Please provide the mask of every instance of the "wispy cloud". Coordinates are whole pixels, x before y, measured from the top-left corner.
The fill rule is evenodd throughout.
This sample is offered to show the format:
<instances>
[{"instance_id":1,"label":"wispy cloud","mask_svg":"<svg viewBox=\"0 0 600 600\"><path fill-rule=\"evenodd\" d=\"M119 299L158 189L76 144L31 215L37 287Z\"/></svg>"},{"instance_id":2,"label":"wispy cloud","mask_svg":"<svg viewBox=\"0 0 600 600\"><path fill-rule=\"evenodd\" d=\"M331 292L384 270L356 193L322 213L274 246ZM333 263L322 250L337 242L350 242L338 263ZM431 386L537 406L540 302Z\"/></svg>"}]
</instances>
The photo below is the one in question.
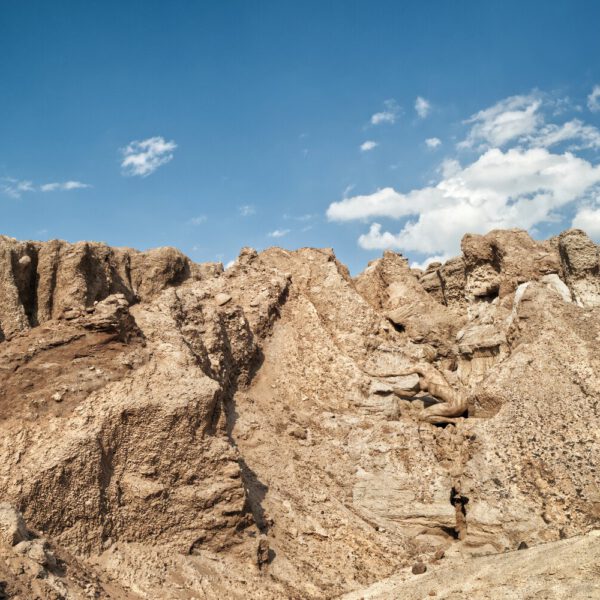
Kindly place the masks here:
<instances>
[{"instance_id":1,"label":"wispy cloud","mask_svg":"<svg viewBox=\"0 0 600 600\"><path fill-rule=\"evenodd\" d=\"M513 140L524 136L533 134L543 122L543 117L540 113L541 101L536 95L530 94L509 97L484 110L479 111L464 123L473 125L466 139L458 144L459 149L494 147L502 146Z\"/></svg>"},{"instance_id":2,"label":"wispy cloud","mask_svg":"<svg viewBox=\"0 0 600 600\"><path fill-rule=\"evenodd\" d=\"M549 147L568 141L572 141L568 149L571 150L577 150L589 148L600 148L600 131L593 126L584 124L580 119L574 119L561 125L551 124L545 125L532 135L523 140L534 146Z\"/></svg>"},{"instance_id":3,"label":"wispy cloud","mask_svg":"<svg viewBox=\"0 0 600 600\"><path fill-rule=\"evenodd\" d=\"M377 125L387 123L391 124L395 123L397 117L400 111L400 108L394 99L389 99L384 102L384 110L373 114L371 117L370 121L372 125Z\"/></svg>"},{"instance_id":4,"label":"wispy cloud","mask_svg":"<svg viewBox=\"0 0 600 600\"><path fill-rule=\"evenodd\" d=\"M300 222L306 222L311 220L317 216L318 215L307 213L306 214L298 215L294 215L284 214L283 217L286 220L292 220Z\"/></svg>"},{"instance_id":5,"label":"wispy cloud","mask_svg":"<svg viewBox=\"0 0 600 600\"><path fill-rule=\"evenodd\" d=\"M418 116L422 119L426 118L429 114L431 109L431 103L423 97L418 96L415 101L414 107L416 112Z\"/></svg>"},{"instance_id":6,"label":"wispy cloud","mask_svg":"<svg viewBox=\"0 0 600 600\"><path fill-rule=\"evenodd\" d=\"M256 210L254 206L252 205L246 204L248 205L242 205L238 207L239 214L244 217L247 217L255 214Z\"/></svg>"},{"instance_id":7,"label":"wispy cloud","mask_svg":"<svg viewBox=\"0 0 600 600\"><path fill-rule=\"evenodd\" d=\"M585 124L578 118L559 124L545 122L548 114L556 116L554 109L559 102L555 99L549 99L540 93L526 95L509 97L484 110L480 111L464 123L472 125L465 140L456 145L460 149L475 149L481 151L489 148L500 147L513 143L526 147L542 147L547 148L561 144L565 144L566 149L570 151L585 149L600 149L600 130L593 126Z\"/></svg>"},{"instance_id":8,"label":"wispy cloud","mask_svg":"<svg viewBox=\"0 0 600 600\"><path fill-rule=\"evenodd\" d=\"M205 215L199 215L199 216L191 218L189 221L190 224L197 226L207 221L207 216Z\"/></svg>"},{"instance_id":9,"label":"wispy cloud","mask_svg":"<svg viewBox=\"0 0 600 600\"><path fill-rule=\"evenodd\" d=\"M35 191L35 188L32 182L27 180L19 180L9 177L0 179L0 190L3 194L13 198L21 198L22 193Z\"/></svg>"},{"instance_id":10,"label":"wispy cloud","mask_svg":"<svg viewBox=\"0 0 600 600\"><path fill-rule=\"evenodd\" d=\"M431 149L434 149L440 146L442 143L440 139L436 137L431 137L433 138L427 138L425 141L426 146Z\"/></svg>"},{"instance_id":11,"label":"wispy cloud","mask_svg":"<svg viewBox=\"0 0 600 600\"><path fill-rule=\"evenodd\" d=\"M126 147L121 150L123 157L121 165L124 174L130 176L137 176L146 177L152 173L161 166L169 162L173 159L173 153L177 146L174 141L166 141L162 136L156 136L143 140L130 142Z\"/></svg>"},{"instance_id":12,"label":"wispy cloud","mask_svg":"<svg viewBox=\"0 0 600 600\"><path fill-rule=\"evenodd\" d=\"M274 229L276 230L270 232L267 234L269 237L276 238L281 238L285 236L289 233L290 233L290 229Z\"/></svg>"},{"instance_id":13,"label":"wispy cloud","mask_svg":"<svg viewBox=\"0 0 600 600\"><path fill-rule=\"evenodd\" d=\"M588 96L587 99L587 105L590 111L595 112L600 112L600 85L596 85Z\"/></svg>"},{"instance_id":14,"label":"wispy cloud","mask_svg":"<svg viewBox=\"0 0 600 600\"><path fill-rule=\"evenodd\" d=\"M37 185L29 180L20 180L10 177L0 178L0 193L16 199L20 198L23 193L38 192L70 191L80 189L89 188L93 186L77 181L56 182Z\"/></svg>"},{"instance_id":15,"label":"wispy cloud","mask_svg":"<svg viewBox=\"0 0 600 600\"><path fill-rule=\"evenodd\" d=\"M43 192L64 191L70 191L72 190L89 188L92 186L78 181L67 181L65 182L57 182L42 184L39 189Z\"/></svg>"},{"instance_id":16,"label":"wispy cloud","mask_svg":"<svg viewBox=\"0 0 600 600\"><path fill-rule=\"evenodd\" d=\"M363 152L367 152L372 150L379 145L378 144L377 142L371 140L367 140L360 145L360 150Z\"/></svg>"}]
</instances>

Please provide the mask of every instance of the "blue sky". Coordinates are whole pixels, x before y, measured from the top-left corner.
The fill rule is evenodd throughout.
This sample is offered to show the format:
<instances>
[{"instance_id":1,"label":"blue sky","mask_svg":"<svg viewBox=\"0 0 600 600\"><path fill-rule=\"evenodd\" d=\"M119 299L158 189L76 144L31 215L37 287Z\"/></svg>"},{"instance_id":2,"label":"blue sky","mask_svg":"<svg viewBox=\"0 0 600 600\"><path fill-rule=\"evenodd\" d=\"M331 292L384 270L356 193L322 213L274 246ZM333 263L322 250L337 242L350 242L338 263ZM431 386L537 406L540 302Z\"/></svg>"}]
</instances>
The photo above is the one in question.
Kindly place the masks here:
<instances>
[{"instance_id":1,"label":"blue sky","mask_svg":"<svg viewBox=\"0 0 600 600\"><path fill-rule=\"evenodd\" d=\"M386 247L396 248L416 262L456 254L461 233L499 226L523 226L540 238L577 224L600 240L600 3L592 1L504 2L314 2L60 1L0 0L0 233L23 239L99 240L142 249L174 244L196 261L232 260L242 246L334 247L339 258L357 272Z\"/></svg>"}]
</instances>

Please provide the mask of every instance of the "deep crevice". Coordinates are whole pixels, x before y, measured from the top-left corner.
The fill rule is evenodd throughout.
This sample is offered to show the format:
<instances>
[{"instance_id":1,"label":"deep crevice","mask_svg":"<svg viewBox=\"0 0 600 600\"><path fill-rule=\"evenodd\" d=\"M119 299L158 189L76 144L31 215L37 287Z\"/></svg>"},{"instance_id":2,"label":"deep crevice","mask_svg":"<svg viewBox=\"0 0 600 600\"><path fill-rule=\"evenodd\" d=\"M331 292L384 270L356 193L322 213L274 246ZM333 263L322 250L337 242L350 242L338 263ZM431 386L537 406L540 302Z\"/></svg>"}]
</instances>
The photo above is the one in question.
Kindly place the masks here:
<instances>
[{"instance_id":1,"label":"deep crevice","mask_svg":"<svg viewBox=\"0 0 600 600\"><path fill-rule=\"evenodd\" d=\"M11 252L11 267L21 306L22 306L30 327L38 326L37 311L37 298L38 276L37 272L38 260L37 250L32 246L27 245L23 254L15 252ZM21 263L20 260L27 258L29 262Z\"/></svg>"},{"instance_id":2,"label":"deep crevice","mask_svg":"<svg viewBox=\"0 0 600 600\"><path fill-rule=\"evenodd\" d=\"M453 538L453 539L458 540L459 538L459 532L456 528L445 526L440 526L440 529L445 533Z\"/></svg>"},{"instance_id":3,"label":"deep crevice","mask_svg":"<svg viewBox=\"0 0 600 600\"><path fill-rule=\"evenodd\" d=\"M452 486L450 494L450 502L453 507L454 505L456 516L456 523L457 539L464 539L467 531L466 510L466 506L469 502L469 498L461 494L461 493L458 487Z\"/></svg>"},{"instance_id":4,"label":"deep crevice","mask_svg":"<svg viewBox=\"0 0 600 600\"><path fill-rule=\"evenodd\" d=\"M392 326L396 332L401 333L405 332L405 330L406 330L404 325L400 323L397 323L390 319L388 319L389 322Z\"/></svg>"},{"instance_id":5,"label":"deep crevice","mask_svg":"<svg viewBox=\"0 0 600 600\"><path fill-rule=\"evenodd\" d=\"M499 297L499 286L491 288L487 293L476 296L476 300L483 302L492 303L495 299Z\"/></svg>"}]
</instances>

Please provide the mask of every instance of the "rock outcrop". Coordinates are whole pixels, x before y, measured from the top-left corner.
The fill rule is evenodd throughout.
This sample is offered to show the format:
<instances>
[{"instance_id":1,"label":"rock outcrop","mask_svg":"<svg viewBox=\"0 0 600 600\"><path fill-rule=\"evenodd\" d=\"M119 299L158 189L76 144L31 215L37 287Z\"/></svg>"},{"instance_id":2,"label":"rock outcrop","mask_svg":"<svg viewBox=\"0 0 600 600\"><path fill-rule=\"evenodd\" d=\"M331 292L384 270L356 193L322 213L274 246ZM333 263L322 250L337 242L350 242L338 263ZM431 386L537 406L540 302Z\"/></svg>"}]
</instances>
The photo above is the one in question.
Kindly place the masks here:
<instances>
[{"instance_id":1,"label":"rock outcrop","mask_svg":"<svg viewBox=\"0 0 600 600\"><path fill-rule=\"evenodd\" d=\"M570 548L582 553L600 523L599 428L600 285L598 247L578 229L544 242L533 241L523 230L464 236L461 256L421 272L390 251L354 279L329 249L243 251L231 267L195 264L173 248L142 252L94 243L26 242L0 237L0 559L0 596L27 598L249 598L419 597L409 577L426 586L447 578L447 587L430 588L442 598L460 578L460 570L498 565L499 572L473 584L471 598L485 598L505 570L507 582L517 571L511 556L528 557L534 577L530 593L543 594L547 571L537 565L543 549L552 557ZM422 392L418 376L404 374L422 364L434 369L467 400L467 413L443 427L423 421L423 409L444 398ZM565 578L560 585L594 594L593 579Z\"/></svg>"},{"instance_id":2,"label":"rock outcrop","mask_svg":"<svg viewBox=\"0 0 600 600\"><path fill-rule=\"evenodd\" d=\"M192 267L189 259L176 249L164 248L141 252L126 248L111 248L102 243L80 242L72 245L58 240L44 243L19 241L0 235L0 339L11 339L14 335L52 319L59 319L74 310L88 308L112 294L122 293L129 303L153 298L166 287L180 284L192 275Z\"/></svg>"}]
</instances>

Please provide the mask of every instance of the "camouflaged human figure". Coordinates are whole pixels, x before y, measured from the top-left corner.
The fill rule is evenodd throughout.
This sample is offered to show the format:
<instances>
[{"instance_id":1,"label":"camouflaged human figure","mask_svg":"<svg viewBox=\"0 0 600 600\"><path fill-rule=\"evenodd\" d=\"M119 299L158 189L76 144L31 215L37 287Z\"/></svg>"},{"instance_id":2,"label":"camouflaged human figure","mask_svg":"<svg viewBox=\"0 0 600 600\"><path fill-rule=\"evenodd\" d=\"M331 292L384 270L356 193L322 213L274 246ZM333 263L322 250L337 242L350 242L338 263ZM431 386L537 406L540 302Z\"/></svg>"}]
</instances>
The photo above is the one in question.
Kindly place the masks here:
<instances>
[{"instance_id":1,"label":"camouflaged human figure","mask_svg":"<svg viewBox=\"0 0 600 600\"><path fill-rule=\"evenodd\" d=\"M462 386L458 389L452 386L441 372L431 365L425 364L416 366L397 375L405 376L415 374L419 375L419 390L412 393L402 390L401 395L406 396L413 396L420 391L426 392L440 402L422 410L418 417L420 421L428 422L433 424L446 423L454 423L467 411L467 395Z\"/></svg>"}]
</instances>

